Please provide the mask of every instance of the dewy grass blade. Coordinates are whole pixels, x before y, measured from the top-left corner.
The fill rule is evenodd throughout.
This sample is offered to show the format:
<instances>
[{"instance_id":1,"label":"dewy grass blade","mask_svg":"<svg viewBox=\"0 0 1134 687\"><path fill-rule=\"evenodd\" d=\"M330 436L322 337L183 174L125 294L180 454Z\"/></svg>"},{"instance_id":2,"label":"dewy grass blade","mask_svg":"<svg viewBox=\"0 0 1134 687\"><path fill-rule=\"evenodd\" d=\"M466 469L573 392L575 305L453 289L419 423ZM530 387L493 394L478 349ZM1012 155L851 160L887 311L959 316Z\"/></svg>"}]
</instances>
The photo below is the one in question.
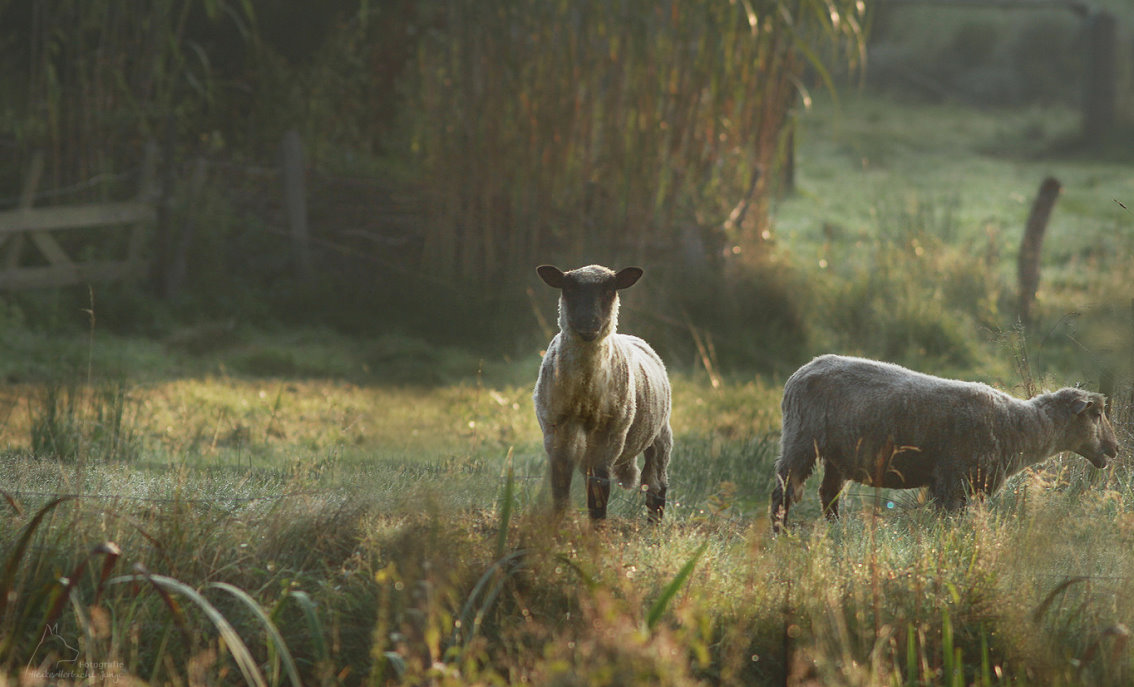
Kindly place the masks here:
<instances>
[{"instance_id":1,"label":"dewy grass blade","mask_svg":"<svg viewBox=\"0 0 1134 687\"><path fill-rule=\"evenodd\" d=\"M217 629L247 683L256 687L269 687L256 662L245 644L227 619L206 599L195 589L176 579L160 575L151 575L145 576L154 586L164 590L174 592L192 601L202 610ZM107 585L136 582L137 578L135 575L117 577L107 582Z\"/></svg>"},{"instance_id":2,"label":"dewy grass blade","mask_svg":"<svg viewBox=\"0 0 1134 687\"><path fill-rule=\"evenodd\" d=\"M512 450L510 447L506 461L507 466L506 479L500 507L500 521L496 549L497 559L504 557L507 540L508 530L513 509L514 501L515 484L514 469L512 463Z\"/></svg>"},{"instance_id":3,"label":"dewy grass blade","mask_svg":"<svg viewBox=\"0 0 1134 687\"><path fill-rule=\"evenodd\" d=\"M705 551L708 545L707 541L700 546L688 560L670 583L663 590L661 594L651 607L647 615L646 623L648 628L652 630L663 615L669 603L684 584L693 571L699 559Z\"/></svg>"},{"instance_id":4,"label":"dewy grass blade","mask_svg":"<svg viewBox=\"0 0 1134 687\"><path fill-rule=\"evenodd\" d=\"M97 555L105 555L96 592L95 604L97 605L104 585L111 569L122 552L113 542L106 542L93 548L88 555L81 560L63 583L63 589L56 594L55 599L43 625L45 627L53 625L62 611L63 606L70 599L72 591L85 571L90 559Z\"/></svg>"},{"instance_id":5,"label":"dewy grass blade","mask_svg":"<svg viewBox=\"0 0 1134 687\"><path fill-rule=\"evenodd\" d=\"M4 618L15 577L16 572L33 535L47 514L60 504L75 497L65 496L54 499L40 509L26 526L17 543L6 563L0 581L0 621Z\"/></svg>"},{"instance_id":6,"label":"dewy grass blade","mask_svg":"<svg viewBox=\"0 0 1134 687\"><path fill-rule=\"evenodd\" d=\"M450 640L455 644L467 644L475 635L479 629L487 612L491 608L509 576L521 569L524 559L529 554L525 548L513 552L493 563L477 582L462 609L459 619L460 627L454 627Z\"/></svg>"},{"instance_id":7,"label":"dewy grass blade","mask_svg":"<svg viewBox=\"0 0 1134 687\"><path fill-rule=\"evenodd\" d=\"M233 585L222 582L210 583L209 587L222 590L234 596L245 604L261 622L275 645L293 686L302 687L296 664L283 638L275 624L259 604L245 591Z\"/></svg>"},{"instance_id":8,"label":"dewy grass blade","mask_svg":"<svg viewBox=\"0 0 1134 687\"><path fill-rule=\"evenodd\" d=\"M1033 621L1039 622L1057 597L1074 584L1087 581L1089 578L1082 576L1074 576L1066 578L1059 584L1054 587L1037 607L1033 614Z\"/></svg>"},{"instance_id":9,"label":"dewy grass blade","mask_svg":"<svg viewBox=\"0 0 1134 687\"><path fill-rule=\"evenodd\" d=\"M7 491L0 490L0 493L12 509L17 516L22 515L23 512L17 501Z\"/></svg>"},{"instance_id":10,"label":"dewy grass blade","mask_svg":"<svg viewBox=\"0 0 1134 687\"><path fill-rule=\"evenodd\" d=\"M276 622L283 606L285 601L290 598L294 598L299 605L305 617L308 627L309 635L315 646L318 660L322 662L330 662L330 654L324 638L325 634L322 624L318 616L315 603L307 593L299 590L293 590L286 593L277 604L271 615L271 619Z\"/></svg>"}]
</instances>

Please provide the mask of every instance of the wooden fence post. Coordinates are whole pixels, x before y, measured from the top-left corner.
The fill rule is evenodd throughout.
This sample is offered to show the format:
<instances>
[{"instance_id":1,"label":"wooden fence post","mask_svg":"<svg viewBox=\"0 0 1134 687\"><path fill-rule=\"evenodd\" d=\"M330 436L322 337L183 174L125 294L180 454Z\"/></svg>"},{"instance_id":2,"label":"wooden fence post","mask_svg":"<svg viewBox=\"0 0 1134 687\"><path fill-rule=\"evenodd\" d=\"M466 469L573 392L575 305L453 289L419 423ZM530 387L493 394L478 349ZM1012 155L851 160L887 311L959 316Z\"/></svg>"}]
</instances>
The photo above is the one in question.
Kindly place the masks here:
<instances>
[{"instance_id":1,"label":"wooden fence post","mask_svg":"<svg viewBox=\"0 0 1134 687\"><path fill-rule=\"evenodd\" d=\"M190 181L184 216L178 237L172 248L171 263L167 273L165 289L168 297L175 298L183 286L188 270L188 255L198 223L198 209L206 180L207 162L204 157L198 157L195 161Z\"/></svg>"},{"instance_id":2,"label":"wooden fence post","mask_svg":"<svg viewBox=\"0 0 1134 687\"><path fill-rule=\"evenodd\" d=\"M1033 203L1027 222L1018 257L1019 317L1026 327L1030 321L1030 309L1037 293L1040 275L1041 249L1050 215L1061 191L1061 184L1056 178L1048 177L1042 182L1038 193Z\"/></svg>"},{"instance_id":3,"label":"wooden fence post","mask_svg":"<svg viewBox=\"0 0 1134 687\"><path fill-rule=\"evenodd\" d=\"M293 129L286 133L281 145L283 172L283 187L285 206L292 240L293 254L298 275L305 280L313 275L310 250L302 143L299 133Z\"/></svg>"},{"instance_id":4,"label":"wooden fence post","mask_svg":"<svg viewBox=\"0 0 1134 687\"><path fill-rule=\"evenodd\" d=\"M139 174L138 193L138 201L144 203L153 203L157 201L158 187L156 180L158 153L158 145L152 138L144 145L144 156L142 166ZM145 277L146 262L143 256L143 248L148 227L146 223L138 222L132 229L129 241L128 252L128 260L139 276Z\"/></svg>"},{"instance_id":5,"label":"wooden fence post","mask_svg":"<svg viewBox=\"0 0 1134 687\"><path fill-rule=\"evenodd\" d=\"M27 171L26 171L18 205L18 210L28 210L33 207L36 193L42 174L44 166L44 151L38 148L33 154ZM18 265L22 252L25 239L23 234L17 234L13 237L4 262L4 269L9 270L15 269ZM4 243L7 235L0 235L0 246Z\"/></svg>"},{"instance_id":6,"label":"wooden fence post","mask_svg":"<svg viewBox=\"0 0 1134 687\"><path fill-rule=\"evenodd\" d=\"M151 139L146 142L143 151L143 161L139 177L138 192L139 200L143 202L153 202L157 200L159 189L156 177L159 152L158 145L155 140Z\"/></svg>"},{"instance_id":7,"label":"wooden fence post","mask_svg":"<svg viewBox=\"0 0 1134 687\"><path fill-rule=\"evenodd\" d=\"M1101 142L1110 131L1114 123L1117 86L1116 46L1117 42L1117 21L1113 14L1100 10L1091 13L1086 20L1087 44L1083 99L1082 132L1085 141L1094 144Z\"/></svg>"},{"instance_id":8,"label":"wooden fence post","mask_svg":"<svg viewBox=\"0 0 1134 687\"><path fill-rule=\"evenodd\" d=\"M151 247L152 259L149 276L151 288L162 298L166 298L166 277L171 261L173 209L173 200L172 196L175 183L175 127L172 115L167 115L165 123L165 128L161 148L162 162L160 172L160 185L156 199L156 223L152 237ZM156 170L149 176L156 178ZM151 153L147 146L147 159Z\"/></svg>"}]
</instances>

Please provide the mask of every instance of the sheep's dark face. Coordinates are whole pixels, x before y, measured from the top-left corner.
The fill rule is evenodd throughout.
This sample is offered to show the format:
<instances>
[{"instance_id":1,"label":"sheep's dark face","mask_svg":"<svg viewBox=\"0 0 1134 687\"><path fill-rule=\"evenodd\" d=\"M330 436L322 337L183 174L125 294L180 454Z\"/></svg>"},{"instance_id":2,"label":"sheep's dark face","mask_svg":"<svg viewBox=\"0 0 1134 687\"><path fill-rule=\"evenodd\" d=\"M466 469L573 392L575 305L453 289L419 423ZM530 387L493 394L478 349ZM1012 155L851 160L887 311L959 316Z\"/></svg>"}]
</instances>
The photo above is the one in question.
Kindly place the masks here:
<instances>
[{"instance_id":1,"label":"sheep's dark face","mask_svg":"<svg viewBox=\"0 0 1134 687\"><path fill-rule=\"evenodd\" d=\"M618 300L618 290L632 286L642 276L642 269L634 267L626 268L616 273L605 267L593 265L569 271L565 273L550 265L543 265L537 270L544 283L561 290L560 306L560 326L563 331L585 342L600 340L614 332L617 326Z\"/></svg>"},{"instance_id":2,"label":"sheep's dark face","mask_svg":"<svg viewBox=\"0 0 1134 687\"><path fill-rule=\"evenodd\" d=\"M1118 447L1114 431L1105 411L1105 399L1102 395L1085 391L1067 389L1070 412L1074 415L1068 430L1069 448L1089 461L1097 468L1104 468L1108 464L1108 460L1117 456Z\"/></svg>"}]
</instances>

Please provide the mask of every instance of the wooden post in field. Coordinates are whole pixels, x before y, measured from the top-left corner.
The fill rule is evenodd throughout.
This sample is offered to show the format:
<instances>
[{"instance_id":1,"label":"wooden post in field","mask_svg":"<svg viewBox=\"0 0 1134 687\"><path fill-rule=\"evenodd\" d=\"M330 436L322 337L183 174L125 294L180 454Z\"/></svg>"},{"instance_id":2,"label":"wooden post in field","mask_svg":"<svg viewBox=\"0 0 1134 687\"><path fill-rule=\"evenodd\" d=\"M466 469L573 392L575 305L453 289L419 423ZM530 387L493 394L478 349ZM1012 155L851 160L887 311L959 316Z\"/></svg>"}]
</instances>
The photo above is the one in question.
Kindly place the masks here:
<instances>
[{"instance_id":1,"label":"wooden post in field","mask_svg":"<svg viewBox=\"0 0 1134 687\"><path fill-rule=\"evenodd\" d=\"M783 165L781 171L781 183L780 196L793 196L796 189L796 177L795 136L798 120L792 116L789 121L784 153Z\"/></svg>"},{"instance_id":2,"label":"wooden post in field","mask_svg":"<svg viewBox=\"0 0 1134 687\"><path fill-rule=\"evenodd\" d=\"M147 204L157 203L159 199L160 188L157 182L158 144L152 138L144 145L144 156L139 178L138 191L138 201ZM128 260L140 276L145 276L146 264L143 252L146 231L151 228L145 223L140 222L135 224L131 232L128 248ZM160 256L155 255L154 258L155 264Z\"/></svg>"},{"instance_id":3,"label":"wooden post in field","mask_svg":"<svg viewBox=\"0 0 1134 687\"><path fill-rule=\"evenodd\" d=\"M171 298L176 296L183 286L187 272L188 254L198 222L198 208L206 179L207 163L204 157L199 157L195 160L191 178L183 221L176 241L172 248L172 259L166 278L166 295Z\"/></svg>"},{"instance_id":4,"label":"wooden post in field","mask_svg":"<svg viewBox=\"0 0 1134 687\"><path fill-rule=\"evenodd\" d=\"M312 274L306 199L302 142L298 132L293 129L285 134L281 147L282 156L285 206L292 240L293 254L298 275L305 280Z\"/></svg>"},{"instance_id":5,"label":"wooden post in field","mask_svg":"<svg viewBox=\"0 0 1134 687\"><path fill-rule=\"evenodd\" d=\"M150 248L152 256L149 274L150 288L162 298L167 298L167 274L171 263L173 220L173 194L175 183L176 130L173 115L167 115L162 142L160 144L161 166L159 171L156 162L158 145L154 144L153 153L148 145L146 151L147 160L143 169L143 177L149 176L150 182L143 178L143 184L154 183L148 190L153 195L153 200L156 204L156 220ZM151 154L154 155L154 166L148 175L146 167L149 163ZM160 173L160 184L155 183Z\"/></svg>"},{"instance_id":6,"label":"wooden post in field","mask_svg":"<svg viewBox=\"0 0 1134 687\"><path fill-rule=\"evenodd\" d=\"M1086 20L1087 45L1083 100L1082 135L1087 143L1096 144L1104 140L1114 124L1117 86L1117 21L1113 14L1100 10L1091 13Z\"/></svg>"},{"instance_id":7,"label":"wooden post in field","mask_svg":"<svg viewBox=\"0 0 1134 687\"><path fill-rule=\"evenodd\" d=\"M1042 244L1051 213L1061 191L1061 184L1056 178L1048 177L1042 182L1028 218L1018 257L1019 313L1020 320L1026 327L1030 322L1030 309L1038 290Z\"/></svg>"},{"instance_id":8,"label":"wooden post in field","mask_svg":"<svg viewBox=\"0 0 1134 687\"><path fill-rule=\"evenodd\" d=\"M35 150L26 173L21 191L18 208L22 210L30 210L34 204L35 195L41 178L44 166L44 152L40 150ZM4 264L4 268L8 270L15 269L19 263L25 241L23 234L17 234L12 237ZM0 235L0 245L2 245L7 237L6 235Z\"/></svg>"}]
</instances>

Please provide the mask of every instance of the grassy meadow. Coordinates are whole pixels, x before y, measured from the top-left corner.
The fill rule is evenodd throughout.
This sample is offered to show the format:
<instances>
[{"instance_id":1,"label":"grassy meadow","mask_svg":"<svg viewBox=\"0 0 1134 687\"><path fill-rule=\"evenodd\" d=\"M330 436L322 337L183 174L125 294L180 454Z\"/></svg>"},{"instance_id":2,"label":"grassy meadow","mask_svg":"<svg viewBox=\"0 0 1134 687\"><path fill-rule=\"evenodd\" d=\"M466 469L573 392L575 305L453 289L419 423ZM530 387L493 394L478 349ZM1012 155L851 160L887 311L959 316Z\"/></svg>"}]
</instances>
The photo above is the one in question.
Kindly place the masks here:
<instances>
[{"instance_id":1,"label":"grassy meadow","mask_svg":"<svg viewBox=\"0 0 1134 687\"><path fill-rule=\"evenodd\" d=\"M941 516L914 492L884 492L851 485L838 524L821 521L814 476L785 536L772 539L766 512L778 439L780 393L791 364L757 375L736 366L705 372L706 356L673 360L675 449L666 521L649 527L641 494L616 490L607 523L591 527L577 478L573 512L560 521L549 519L545 461L529 394L540 362L538 349L520 358L488 357L393 334L365 341L322 330L263 331L237 325L188 327L160 339L116 336L77 306L71 335L46 334L23 324L17 308L0 309L0 452L0 684L579 685L1125 685L1134 680L1134 464L1130 459L1134 213L1134 174L1129 159L1100 163L1063 150L1077 123L1069 113L902 105L850 95L839 103L824 101L800 116L797 193L776 203L767 263L806 318L802 345L775 353L796 365L823 351L884 357L930 372L983 380L1022 397L1046 386L1111 384L1121 456L1104 472L1069 454L1020 474L996 495L956 516ZM1047 174L1065 186L1050 223L1035 321L1029 330L1014 325L1015 252L1032 197ZM649 276L624 297L624 332L643 320ZM715 341L718 349L782 341L753 320L744 341ZM536 292L543 317L553 320L554 292Z\"/></svg>"}]
</instances>

